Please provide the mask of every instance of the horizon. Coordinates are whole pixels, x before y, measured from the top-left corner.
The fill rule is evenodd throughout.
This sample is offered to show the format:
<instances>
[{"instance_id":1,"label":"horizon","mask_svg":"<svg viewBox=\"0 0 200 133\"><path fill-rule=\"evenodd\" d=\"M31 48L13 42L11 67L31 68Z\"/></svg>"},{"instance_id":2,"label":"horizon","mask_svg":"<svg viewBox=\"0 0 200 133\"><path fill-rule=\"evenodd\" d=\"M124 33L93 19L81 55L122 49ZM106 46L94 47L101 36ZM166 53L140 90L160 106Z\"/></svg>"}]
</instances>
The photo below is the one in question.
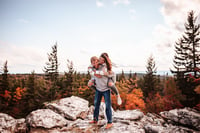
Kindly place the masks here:
<instances>
[{"instance_id":1,"label":"horizon","mask_svg":"<svg viewBox=\"0 0 200 133\"><path fill-rule=\"evenodd\" d=\"M155 75L156 75L165 76L163 75L173 76L173 74L169 71L156 71ZM135 74L135 73L138 74L146 74L146 71L129 71L124 71L124 74L130 74L130 73L131 72L131 74ZM28 74L27 75L32 73L33 72L28 73L9 73L8 71L8 75L9 74L13 75L12 74L16 75L20 74L18 75L23 74L21 75L26 74L24 75ZM87 71L75 71L82 74L87 74ZM121 74L122 72L123 71L119 71L115 72L115 74ZM42 73L36 73L34 72L36 74L46 74L44 72ZM60 75L61 73L61 75L65 73L66 72L59 72Z\"/></svg>"}]
</instances>

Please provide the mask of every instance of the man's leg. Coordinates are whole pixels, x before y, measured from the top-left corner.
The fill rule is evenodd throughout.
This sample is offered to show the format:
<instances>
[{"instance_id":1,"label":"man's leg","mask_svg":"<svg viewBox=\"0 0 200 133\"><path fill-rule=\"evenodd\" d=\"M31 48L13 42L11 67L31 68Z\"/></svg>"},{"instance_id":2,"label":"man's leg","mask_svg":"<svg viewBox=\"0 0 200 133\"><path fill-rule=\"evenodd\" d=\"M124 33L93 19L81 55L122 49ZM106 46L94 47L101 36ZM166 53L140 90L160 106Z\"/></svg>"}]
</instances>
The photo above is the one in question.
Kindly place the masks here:
<instances>
[{"instance_id":1,"label":"man's leg","mask_svg":"<svg viewBox=\"0 0 200 133\"><path fill-rule=\"evenodd\" d=\"M112 123L112 116L111 103L110 90L106 90L108 91L103 92L104 97L106 106L106 114L108 122L108 123Z\"/></svg>"},{"instance_id":2,"label":"man's leg","mask_svg":"<svg viewBox=\"0 0 200 133\"><path fill-rule=\"evenodd\" d=\"M95 95L94 106L95 106L94 113L94 121L98 121L99 114L99 110L102 97L102 92L101 92L96 89Z\"/></svg>"}]
</instances>

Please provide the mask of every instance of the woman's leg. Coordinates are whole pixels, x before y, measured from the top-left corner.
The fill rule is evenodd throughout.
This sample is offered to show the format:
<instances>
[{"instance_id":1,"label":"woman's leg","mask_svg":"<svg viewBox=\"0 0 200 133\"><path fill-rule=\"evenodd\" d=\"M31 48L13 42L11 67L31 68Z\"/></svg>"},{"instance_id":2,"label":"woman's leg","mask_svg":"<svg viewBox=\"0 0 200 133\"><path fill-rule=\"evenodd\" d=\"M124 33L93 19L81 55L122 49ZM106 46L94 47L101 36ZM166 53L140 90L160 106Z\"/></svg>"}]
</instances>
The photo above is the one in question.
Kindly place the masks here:
<instances>
[{"instance_id":1,"label":"woman's leg","mask_svg":"<svg viewBox=\"0 0 200 133\"><path fill-rule=\"evenodd\" d=\"M118 90L115 85L112 79L109 78L108 81L108 87L111 88L112 91L116 94L117 98L117 104L120 105L122 104L122 101L119 93Z\"/></svg>"},{"instance_id":2,"label":"woman's leg","mask_svg":"<svg viewBox=\"0 0 200 133\"><path fill-rule=\"evenodd\" d=\"M108 83L108 87L112 89L111 90L116 94L114 95L119 95L118 89L117 89L115 85L112 81L113 80L109 80Z\"/></svg>"},{"instance_id":3,"label":"woman's leg","mask_svg":"<svg viewBox=\"0 0 200 133\"><path fill-rule=\"evenodd\" d=\"M99 110L102 97L102 92L101 92L96 89L94 103L95 108L94 111L94 116L93 114L94 118L94 121L98 121L99 114Z\"/></svg>"},{"instance_id":4,"label":"woman's leg","mask_svg":"<svg viewBox=\"0 0 200 133\"><path fill-rule=\"evenodd\" d=\"M108 123L112 123L112 116L111 103L110 90L106 90L108 91L103 92L104 100L105 98L106 110L106 114L108 122Z\"/></svg>"}]
</instances>

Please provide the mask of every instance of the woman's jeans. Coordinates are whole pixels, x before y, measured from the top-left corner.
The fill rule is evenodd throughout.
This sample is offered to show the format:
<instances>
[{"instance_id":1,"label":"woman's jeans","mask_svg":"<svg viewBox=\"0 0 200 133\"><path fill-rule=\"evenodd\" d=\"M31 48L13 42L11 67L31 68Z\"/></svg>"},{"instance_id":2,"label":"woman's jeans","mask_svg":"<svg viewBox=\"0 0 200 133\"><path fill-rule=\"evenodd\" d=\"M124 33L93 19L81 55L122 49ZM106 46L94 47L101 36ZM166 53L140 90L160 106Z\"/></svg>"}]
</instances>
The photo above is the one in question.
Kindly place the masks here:
<instances>
[{"instance_id":1,"label":"woman's jeans","mask_svg":"<svg viewBox=\"0 0 200 133\"><path fill-rule=\"evenodd\" d=\"M102 97L103 96L104 96L106 108L106 114L108 122L108 123L112 123L112 116L111 103L110 90L104 91L105 92L98 91L96 88L95 97L94 104L95 108L94 113L94 120L97 121L98 121L99 111L101 101Z\"/></svg>"}]
</instances>

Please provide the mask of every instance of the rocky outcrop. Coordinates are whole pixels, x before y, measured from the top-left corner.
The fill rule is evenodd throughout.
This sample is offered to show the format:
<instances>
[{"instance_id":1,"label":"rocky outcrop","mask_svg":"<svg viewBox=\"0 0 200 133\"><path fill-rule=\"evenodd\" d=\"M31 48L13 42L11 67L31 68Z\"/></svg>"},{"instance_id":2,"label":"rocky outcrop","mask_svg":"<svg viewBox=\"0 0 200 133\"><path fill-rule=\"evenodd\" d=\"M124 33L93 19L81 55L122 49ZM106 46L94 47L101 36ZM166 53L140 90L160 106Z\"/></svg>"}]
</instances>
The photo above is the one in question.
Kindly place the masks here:
<instances>
[{"instance_id":1,"label":"rocky outcrop","mask_svg":"<svg viewBox=\"0 0 200 133\"><path fill-rule=\"evenodd\" d=\"M12 117L6 114L2 113L0 113L0 132L3 133L8 133L12 132L13 133L13 132L20 133L26 133L27 127L25 121L25 119L24 118L20 119L15 119Z\"/></svg>"},{"instance_id":2,"label":"rocky outcrop","mask_svg":"<svg viewBox=\"0 0 200 133\"><path fill-rule=\"evenodd\" d=\"M114 114L113 119L118 120L132 120L130 121L135 120L140 120L144 115L141 111L137 110L125 110L123 111L118 111L114 112Z\"/></svg>"},{"instance_id":3,"label":"rocky outcrop","mask_svg":"<svg viewBox=\"0 0 200 133\"><path fill-rule=\"evenodd\" d=\"M168 111L165 111L160 113L162 117L166 119L168 121L170 121L176 124L177 124L188 127L194 129L199 130L200 132L200 113L193 109L189 108L186 108L182 109L176 109Z\"/></svg>"},{"instance_id":4,"label":"rocky outcrop","mask_svg":"<svg viewBox=\"0 0 200 133\"><path fill-rule=\"evenodd\" d=\"M72 96L73 97L66 98L56 101L55 101L51 103L45 103L45 107L52 110L57 113L58 113L67 119L74 120L76 120L78 118L82 118L83 120L86 116L86 112L87 113L89 109L88 104L89 106L89 102L83 99L78 97Z\"/></svg>"},{"instance_id":5,"label":"rocky outcrop","mask_svg":"<svg viewBox=\"0 0 200 133\"><path fill-rule=\"evenodd\" d=\"M172 133L176 132L181 133L200 133L200 112L190 108L176 109L168 111L161 112L160 114L148 113L145 115L139 110L133 110L113 111L113 128L105 130L106 121L105 110L105 104L101 103L100 111L100 115L98 124L88 124L93 118L93 114L94 106L88 107L88 101L78 97L73 96L66 98L60 100L49 103L45 103L45 109L39 109L32 112L25 118L20 119L16 119L6 114L0 113L0 133L26 133L24 132L32 133L84 133L82 132L90 133L115 133L119 132L134 133Z\"/></svg>"},{"instance_id":6,"label":"rocky outcrop","mask_svg":"<svg viewBox=\"0 0 200 133\"><path fill-rule=\"evenodd\" d=\"M143 124L143 126L146 132L155 133L193 133L197 132L197 131L181 126L177 125L174 125L170 122L165 121L162 117L162 116L152 113L147 113L141 120L141 121Z\"/></svg>"},{"instance_id":7,"label":"rocky outcrop","mask_svg":"<svg viewBox=\"0 0 200 133\"><path fill-rule=\"evenodd\" d=\"M52 128L57 127L61 127L66 126L68 122L65 118L60 115L49 109L40 109L35 111L34 111L29 114L26 118L26 122L28 126L34 128L41 127L49 129Z\"/></svg>"}]
</instances>

